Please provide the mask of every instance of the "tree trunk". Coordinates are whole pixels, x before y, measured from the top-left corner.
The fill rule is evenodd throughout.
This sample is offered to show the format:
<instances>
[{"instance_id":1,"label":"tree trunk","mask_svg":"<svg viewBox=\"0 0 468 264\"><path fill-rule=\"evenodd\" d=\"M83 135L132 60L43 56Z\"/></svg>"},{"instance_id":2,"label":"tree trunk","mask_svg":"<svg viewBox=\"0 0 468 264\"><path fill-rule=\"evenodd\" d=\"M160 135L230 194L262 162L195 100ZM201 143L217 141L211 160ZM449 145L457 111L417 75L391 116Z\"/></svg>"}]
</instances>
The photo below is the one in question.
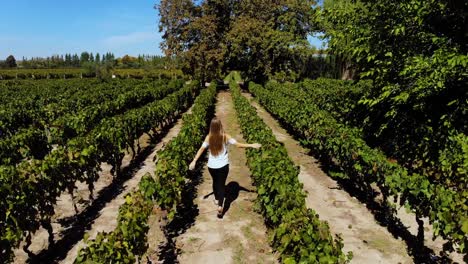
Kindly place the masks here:
<instances>
[{"instance_id":1,"label":"tree trunk","mask_svg":"<svg viewBox=\"0 0 468 264\"><path fill-rule=\"evenodd\" d=\"M349 61L343 60L341 62L341 79L344 80L353 80L354 78L355 71L352 67L351 63Z\"/></svg>"}]
</instances>

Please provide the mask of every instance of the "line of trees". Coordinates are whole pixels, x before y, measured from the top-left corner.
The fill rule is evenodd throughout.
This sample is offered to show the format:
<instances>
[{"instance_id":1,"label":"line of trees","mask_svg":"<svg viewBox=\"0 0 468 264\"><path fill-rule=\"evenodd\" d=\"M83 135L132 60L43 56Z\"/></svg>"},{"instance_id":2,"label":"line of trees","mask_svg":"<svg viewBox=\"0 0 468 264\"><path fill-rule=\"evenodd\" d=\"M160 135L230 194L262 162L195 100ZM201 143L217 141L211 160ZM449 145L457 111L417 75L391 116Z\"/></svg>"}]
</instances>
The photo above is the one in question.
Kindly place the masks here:
<instances>
[{"instance_id":1,"label":"line of trees","mask_svg":"<svg viewBox=\"0 0 468 264\"><path fill-rule=\"evenodd\" d=\"M83 66L84 64L89 63L103 64L106 63L114 63L115 59L115 55L112 53L106 53L101 56L98 52L95 56L94 54L87 52L82 52L80 55L76 54L54 55L46 57L32 57L28 59L27 57L22 57L23 60L17 61L13 55L8 56L8 58L4 61L0 61L0 68L22 68L29 69L52 68L78 68Z\"/></svg>"},{"instance_id":2,"label":"line of trees","mask_svg":"<svg viewBox=\"0 0 468 264\"><path fill-rule=\"evenodd\" d=\"M13 55L8 56L5 61L0 61L0 68L22 68L26 69L59 68L84 68L92 66L106 65L113 68L140 68L144 67L157 68L165 68L170 63L170 59L161 56L151 55L139 55L136 57L126 55L118 59L113 53L109 52L104 54L88 52L84 51L80 55L76 54L54 55L46 57L36 57L28 58L24 57L18 62Z\"/></svg>"}]
</instances>

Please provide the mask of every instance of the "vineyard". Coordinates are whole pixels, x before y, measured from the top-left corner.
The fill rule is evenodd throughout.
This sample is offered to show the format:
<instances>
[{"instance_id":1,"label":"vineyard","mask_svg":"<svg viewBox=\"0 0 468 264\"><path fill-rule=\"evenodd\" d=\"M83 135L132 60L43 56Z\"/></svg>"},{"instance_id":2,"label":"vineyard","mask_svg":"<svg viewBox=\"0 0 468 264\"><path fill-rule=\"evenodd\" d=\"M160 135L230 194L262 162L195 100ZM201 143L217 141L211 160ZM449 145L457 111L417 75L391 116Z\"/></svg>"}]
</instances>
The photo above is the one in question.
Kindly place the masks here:
<instances>
[{"instance_id":1,"label":"vineyard","mask_svg":"<svg viewBox=\"0 0 468 264\"><path fill-rule=\"evenodd\" d=\"M99 84L82 80L70 82L42 81L37 83L25 82L6 83L2 93L11 97L12 104L5 102L2 106L2 161L1 168L2 194L5 198L2 203L2 261L12 260L12 250L24 238L30 242L31 235L42 226L47 228L52 242L51 218L54 214L54 205L62 192L68 190L71 194L78 181L86 182L92 194L93 184L96 180L102 161L112 165L112 175L119 177L121 164L125 151L130 150L134 157L141 149L135 142L143 133L149 133L151 137L155 137L169 125L175 121L177 116L190 105L198 91L196 82L186 85L184 80L140 81L130 80ZM15 91L20 91L16 96L25 97L24 101L15 100ZM17 101L21 105L14 105Z\"/></svg>"},{"instance_id":2,"label":"vineyard","mask_svg":"<svg viewBox=\"0 0 468 264\"><path fill-rule=\"evenodd\" d=\"M243 263L328 264L468 264L468 0L272 0L188 0L55 2L18 0L2 3L0 51L0 263L95 263L138 264L171 263L194 264Z\"/></svg>"},{"instance_id":3,"label":"vineyard","mask_svg":"<svg viewBox=\"0 0 468 264\"><path fill-rule=\"evenodd\" d=\"M93 78L97 76L96 72L79 68L71 68L69 69L20 69L0 70L0 80L29 79L61 79L84 78ZM183 78L183 73L179 70L169 70L151 69L147 70L143 69L112 69L110 71L114 78L125 79L131 78L138 79L148 78L155 79L161 79L178 77Z\"/></svg>"},{"instance_id":4,"label":"vineyard","mask_svg":"<svg viewBox=\"0 0 468 264\"><path fill-rule=\"evenodd\" d=\"M466 189L457 189L434 182L430 179L392 161L380 150L370 147L364 139L362 129L346 125L339 121L340 116L348 116L346 120L352 120L351 116L356 113L356 105L342 103L354 97L350 96L360 90L359 85L345 89L343 84L336 81L319 80L306 82L293 88L273 82L269 83L264 87L253 83L249 84L249 89L269 111L277 117L291 132L299 137L302 144L313 150L317 155L335 166L334 177L347 179L357 189L372 200L375 193L379 193L383 196L381 202L384 207L395 208L395 202L405 206L415 213L417 221L423 230L424 222L419 219L426 216L433 228L434 237L442 237L447 240L461 252L466 252L467 232ZM333 86L340 86L340 92L335 94L339 97L341 92L347 97L339 100L330 96L326 97L333 90ZM327 112L327 107L335 112ZM393 214L397 212L392 209Z\"/></svg>"},{"instance_id":5,"label":"vineyard","mask_svg":"<svg viewBox=\"0 0 468 264\"><path fill-rule=\"evenodd\" d=\"M190 194L204 176L205 166L198 167L195 173L188 170L188 165L206 136L211 117L225 114L224 104L233 104L229 114L238 119L225 124L231 130L234 123L246 142L262 143L260 150L246 150L246 164L235 165L248 167L251 175L255 204L244 204L253 211L246 216L266 228L262 236L269 237L261 246L281 263L339 263L366 261L366 252L385 255L394 253L370 244L364 251L355 245L356 234L336 227L337 222L347 223L346 219L330 218L332 207L323 208L311 195L310 188L319 188L320 192L338 196L347 204L357 194L363 211L368 211L364 205L372 204L385 212L386 222L379 219L378 210L362 217L381 236L397 236L398 232L391 229L392 221L405 221L418 230L413 237L429 236L439 242L418 245L394 245L409 250L392 255L392 259L407 263L409 254L416 260L431 259L436 263L461 259L461 254L466 254L467 232L466 190L432 180L422 174L422 170L397 161L366 136L365 128L358 126L365 111L358 103L372 84L364 81L356 82L322 79L293 83L267 82L264 86L250 81L245 92L239 88L240 75L234 72L225 78L229 92L220 92L215 83L203 89L199 82L165 78L121 79L104 81L97 79L43 80L9 80L0 82L1 104L0 172L2 201L1 208L1 260L6 263L25 261L58 261L67 259L64 263L132 263L169 258L156 248L172 247L181 260L186 259L185 244L178 246L176 241L196 241L179 233L197 234L192 229L209 221L196 213L189 218L193 226L180 230L187 218L189 206L206 207L204 199ZM103 231L93 225L93 236L81 231L74 243L81 242L69 252L56 253L63 238L58 237L69 221L59 220L66 195L75 215L74 225L90 225L80 216L101 199L102 182L107 172L112 177L109 182L123 183L138 174L134 187L126 188L122 198L108 200L118 208L110 231ZM323 165L324 177L346 188L335 190L311 185L303 175L311 169L297 160L296 149L279 134L280 125L298 140L296 144L308 149ZM148 145L162 142L144 162L153 166L130 173L127 167L140 163L148 154ZM232 223L241 202L234 199L225 219L210 224ZM421 248L445 252L434 259L435 253L428 255ZM47 246L37 251L37 237L42 237ZM165 135L177 123L178 128L171 137ZM153 226L155 217L162 219L161 226ZM262 106L270 113L271 118L261 113ZM351 226L356 222L350 221L347 229L363 228ZM389 231L378 226L377 222L388 227ZM409 210L402 215L400 206ZM154 228L161 229L155 238ZM313 159L305 153L303 159ZM278 125L272 123L275 118L279 121Z\"/></svg>"}]
</instances>

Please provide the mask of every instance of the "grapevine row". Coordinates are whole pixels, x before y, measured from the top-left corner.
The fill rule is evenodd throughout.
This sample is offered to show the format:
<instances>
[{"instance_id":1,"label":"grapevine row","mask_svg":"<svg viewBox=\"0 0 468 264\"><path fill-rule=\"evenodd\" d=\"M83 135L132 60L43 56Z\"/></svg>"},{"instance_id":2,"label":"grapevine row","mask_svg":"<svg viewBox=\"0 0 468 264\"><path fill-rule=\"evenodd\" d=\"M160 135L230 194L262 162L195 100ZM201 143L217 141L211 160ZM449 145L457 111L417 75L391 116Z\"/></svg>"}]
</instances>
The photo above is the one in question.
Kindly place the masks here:
<instances>
[{"instance_id":1,"label":"grapevine row","mask_svg":"<svg viewBox=\"0 0 468 264\"><path fill-rule=\"evenodd\" d=\"M91 78L96 77L96 73L92 72L88 72L82 69L21 69L17 70L0 70L0 80L25 79L60 79L83 78ZM116 69L111 72L118 78L134 78L138 79L147 78L157 79L172 78L180 78L184 76L180 70L171 70L155 69L151 70L137 69Z\"/></svg>"},{"instance_id":2,"label":"grapevine row","mask_svg":"<svg viewBox=\"0 0 468 264\"><path fill-rule=\"evenodd\" d=\"M180 194L188 176L188 166L190 159L195 153L203 141L213 112L216 92L216 86L212 85L207 89L203 90L195 101L191 114L183 115L183 126L178 135L162 150L157 153L158 159L156 165L155 178L145 174L140 183L138 190L127 195L125 200L125 204L120 207L117 228L109 233L99 233L95 239L86 241L86 246L80 250L75 263L135 263L137 256L143 255L147 249L147 239L146 234L149 228L147 222L154 203L163 208L170 211L169 218L173 217L181 200Z\"/></svg>"},{"instance_id":3,"label":"grapevine row","mask_svg":"<svg viewBox=\"0 0 468 264\"><path fill-rule=\"evenodd\" d=\"M84 135L92 128L101 122L101 119L119 114L131 109L162 98L182 86L184 80L178 80L156 88L151 87L144 89L138 89L135 91L130 91L116 96L114 100L104 102L99 104L88 106L77 113L72 113L66 114L56 120L50 125L45 126L51 126L51 138L49 138L45 128L32 126L27 129L21 129L13 136L0 140L0 164L15 164L21 160L30 158L41 159L50 151L50 144L65 144L70 138Z\"/></svg>"},{"instance_id":4,"label":"grapevine row","mask_svg":"<svg viewBox=\"0 0 468 264\"><path fill-rule=\"evenodd\" d=\"M459 122L452 123L456 119L453 115L458 115L455 110L449 115L439 117L433 116L425 126L421 121L429 118L426 111L419 110L405 118L401 117L398 118L384 115L386 107L392 107L391 105L381 106L380 110L367 104L372 97L369 93L372 89L369 81L354 82L320 78L316 80L307 80L297 85L301 89L293 89L301 95L291 97L300 97L303 102L307 104L311 103L330 113L339 121L347 125L360 127L363 131L363 137L369 145L376 146L382 149L387 156L397 160L403 166L412 172L422 174L436 184L442 184L455 190L464 190L468 185L468 126L464 125L461 117ZM462 105L455 107L462 109ZM286 96L292 96L288 92ZM449 103L446 107L452 107ZM382 124L381 119L386 120Z\"/></svg>"},{"instance_id":5,"label":"grapevine row","mask_svg":"<svg viewBox=\"0 0 468 264\"><path fill-rule=\"evenodd\" d=\"M127 92L116 96L114 100L95 105L91 105L76 113L72 113L62 116L53 122L52 126L59 128L56 135L53 136L63 142L72 137L82 135L87 132L91 128L98 124L101 119L123 113L130 109L136 108L156 100L159 100L182 87L184 80L178 79L158 87L148 87Z\"/></svg>"},{"instance_id":6,"label":"grapevine row","mask_svg":"<svg viewBox=\"0 0 468 264\"><path fill-rule=\"evenodd\" d=\"M55 81L46 80L38 82L7 82L4 87L0 87L0 92L3 100L0 106L0 138L15 134L18 129L27 127L31 125L40 126L44 126L64 114L79 111L85 107L95 105L104 102L114 100L117 95L128 90L137 90L146 82L124 81L114 81L110 83L105 83L94 81L73 80L63 81Z\"/></svg>"},{"instance_id":7,"label":"grapevine row","mask_svg":"<svg viewBox=\"0 0 468 264\"><path fill-rule=\"evenodd\" d=\"M175 93L163 99L149 104L141 108L131 110L122 115L107 119L99 126L85 136L72 139L66 146L61 146L51 152L42 160L32 160L23 162L16 166L0 166L0 195L3 199L0 209L0 234L1 244L0 261L5 262L11 261L13 248L17 247L21 239L25 236L30 237L31 233L36 231L41 224L50 223L51 217L54 213L54 204L61 193L65 190L72 190L77 181L86 182L92 191L92 184L97 178L101 162L107 162L113 165L114 169L119 169L126 149L134 146L134 142L144 133L155 127L162 128L171 123L180 112L185 110L192 101L197 89L197 83L187 86Z\"/></svg>"},{"instance_id":8,"label":"grapevine row","mask_svg":"<svg viewBox=\"0 0 468 264\"><path fill-rule=\"evenodd\" d=\"M410 173L404 168L396 163L390 162L382 152L368 146L360 136L359 130L355 128L350 128L336 121L329 113L318 108L313 104L300 103L298 96L294 101L284 95L294 92L279 84L271 84L267 90L260 85L251 82L248 89L256 96L263 106L291 129L297 135L301 137L303 143L336 163L345 173L349 177L365 190L371 190L371 184L377 184L385 198L391 195L400 196L400 202L408 206L415 212L417 217L428 217L434 228L434 235L448 239L459 252L467 254L468 238L468 211L467 190L457 192L442 185L432 184L425 176L414 173Z\"/></svg>"},{"instance_id":9,"label":"grapevine row","mask_svg":"<svg viewBox=\"0 0 468 264\"><path fill-rule=\"evenodd\" d=\"M343 263L348 260L342 251L343 244L341 238L333 238L326 222L320 220L316 212L306 207L303 187L298 178L299 171L287 154L285 147L277 141L270 128L258 117L255 108L251 106L247 99L241 95L239 87L235 82L231 81L230 86L233 95L235 107L243 135L248 142L259 142L263 146L258 150L247 150L248 164L251 170L259 197L258 202L268 227L272 229L271 243L276 250L281 253L281 258L284 263Z\"/></svg>"}]
</instances>

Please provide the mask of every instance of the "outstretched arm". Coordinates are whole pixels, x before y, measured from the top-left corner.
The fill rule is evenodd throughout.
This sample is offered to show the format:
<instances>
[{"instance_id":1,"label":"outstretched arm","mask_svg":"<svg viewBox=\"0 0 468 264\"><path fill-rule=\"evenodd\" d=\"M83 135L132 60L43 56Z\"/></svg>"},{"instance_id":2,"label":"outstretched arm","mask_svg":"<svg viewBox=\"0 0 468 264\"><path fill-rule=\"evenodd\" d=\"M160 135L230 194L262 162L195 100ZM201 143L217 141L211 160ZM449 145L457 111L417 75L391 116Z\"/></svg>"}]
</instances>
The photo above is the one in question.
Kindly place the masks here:
<instances>
[{"instance_id":1,"label":"outstretched arm","mask_svg":"<svg viewBox=\"0 0 468 264\"><path fill-rule=\"evenodd\" d=\"M203 145L202 145L197 152L193 160L190 164L189 166L189 170L193 170L195 168L196 164L197 161L206 149L207 148ZM208 136L205 140L206 143L208 139Z\"/></svg>"},{"instance_id":2,"label":"outstretched arm","mask_svg":"<svg viewBox=\"0 0 468 264\"><path fill-rule=\"evenodd\" d=\"M236 142L234 145L239 148L255 148L257 149L261 147L261 144L257 143L248 144L246 143L242 143Z\"/></svg>"},{"instance_id":3,"label":"outstretched arm","mask_svg":"<svg viewBox=\"0 0 468 264\"><path fill-rule=\"evenodd\" d=\"M239 148L255 148L257 149L261 147L261 144L257 143L247 144L249 143L241 143L231 137L230 135L226 134L228 141L232 142L232 144Z\"/></svg>"}]
</instances>

